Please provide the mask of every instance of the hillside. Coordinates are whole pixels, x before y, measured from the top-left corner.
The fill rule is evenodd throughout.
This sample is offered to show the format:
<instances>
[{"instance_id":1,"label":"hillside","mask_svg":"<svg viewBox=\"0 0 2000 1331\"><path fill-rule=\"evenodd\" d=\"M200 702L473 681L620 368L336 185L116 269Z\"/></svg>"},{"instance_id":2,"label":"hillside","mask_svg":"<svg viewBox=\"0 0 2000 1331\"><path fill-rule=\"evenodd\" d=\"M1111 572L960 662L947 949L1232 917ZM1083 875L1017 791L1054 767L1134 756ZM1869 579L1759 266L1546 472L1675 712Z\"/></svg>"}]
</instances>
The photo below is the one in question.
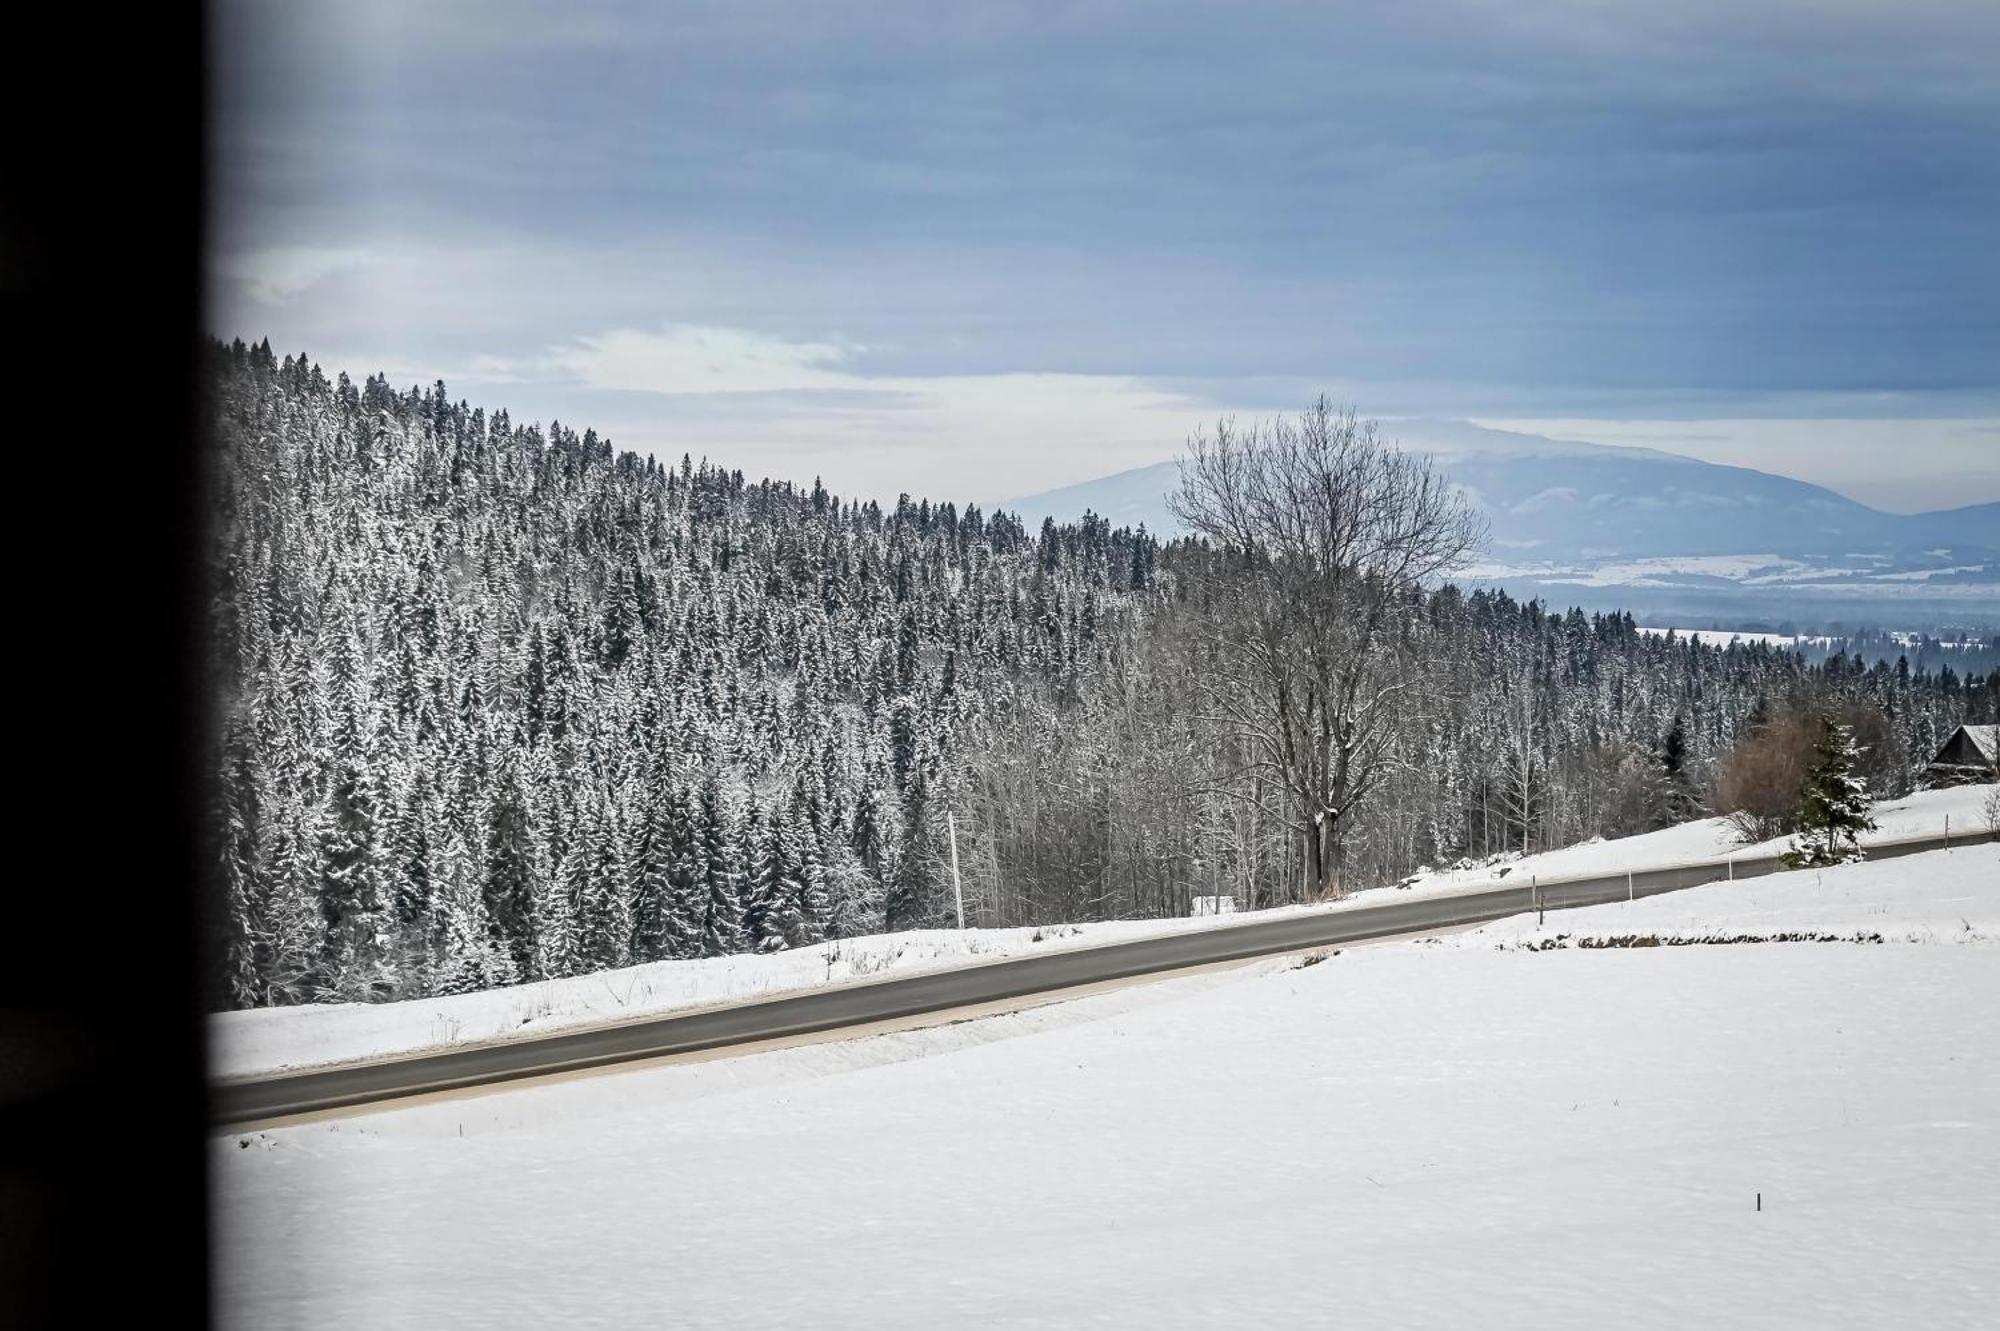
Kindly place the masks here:
<instances>
[{"instance_id":1,"label":"hillside","mask_svg":"<svg viewBox=\"0 0 2000 1331\"><path fill-rule=\"evenodd\" d=\"M238 344L211 348L209 398L215 440L212 662L219 714L216 829L225 897L213 925L217 1007L404 999L935 926L954 915L952 828L970 922L988 926L1184 915L1193 894L1234 893L1249 907L1297 901L1308 881L1293 822L1241 813L1271 793L1239 758L1245 739L1207 704L1215 687L1248 688L1214 647L1240 623L1242 571L1210 553L1084 522L1029 533L1012 517L918 499L889 510L718 469L619 453L592 431L524 425L432 390L328 377L308 361ZM1991 718L2000 677L1819 671L1763 646L1714 647L1642 634L1626 616L1550 615L1500 595L1411 589L1373 661L1395 673L1394 703L1370 738L1377 779L1343 824L1343 870L1357 885L1393 880L1421 863L1636 830L1677 817L1758 710L1835 697L1893 714L1872 774L1893 794L1954 724Z\"/></svg>"}]
</instances>

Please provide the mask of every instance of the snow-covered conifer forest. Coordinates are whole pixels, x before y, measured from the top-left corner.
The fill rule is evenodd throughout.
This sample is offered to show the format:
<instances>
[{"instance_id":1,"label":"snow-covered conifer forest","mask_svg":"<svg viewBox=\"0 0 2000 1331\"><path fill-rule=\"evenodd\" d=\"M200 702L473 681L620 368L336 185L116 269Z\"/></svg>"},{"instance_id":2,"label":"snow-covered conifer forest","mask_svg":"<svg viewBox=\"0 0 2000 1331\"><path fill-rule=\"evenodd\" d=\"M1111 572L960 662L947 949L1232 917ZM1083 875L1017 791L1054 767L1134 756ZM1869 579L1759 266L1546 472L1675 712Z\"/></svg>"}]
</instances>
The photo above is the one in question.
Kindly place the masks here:
<instances>
[{"instance_id":1,"label":"snow-covered conifer forest","mask_svg":"<svg viewBox=\"0 0 2000 1331\"><path fill-rule=\"evenodd\" d=\"M910 498L889 509L720 469L619 453L589 430L516 424L445 394L324 376L311 362L237 344L212 348L216 852L223 866L215 1002L229 1006L404 997L948 922L954 911L945 815L955 821L969 923L995 925L1185 914L1191 895L1232 894L1246 907L1288 903L1313 890L1299 811L1257 757L1243 709L1214 705L1238 685L1226 643L1244 563L1204 546L1085 522L1028 532L1011 515ZM1871 794L1898 795L1952 726L2000 715L2000 678L1802 659L1764 644L1715 646L1639 633L1628 615L1587 616L1446 585L1405 592L1378 647L1398 683L1363 801L1344 809L1338 880L1359 887L1460 857L1642 831L1700 811L1722 756L1757 718L1810 701L1879 717L1864 771Z\"/></svg>"}]
</instances>

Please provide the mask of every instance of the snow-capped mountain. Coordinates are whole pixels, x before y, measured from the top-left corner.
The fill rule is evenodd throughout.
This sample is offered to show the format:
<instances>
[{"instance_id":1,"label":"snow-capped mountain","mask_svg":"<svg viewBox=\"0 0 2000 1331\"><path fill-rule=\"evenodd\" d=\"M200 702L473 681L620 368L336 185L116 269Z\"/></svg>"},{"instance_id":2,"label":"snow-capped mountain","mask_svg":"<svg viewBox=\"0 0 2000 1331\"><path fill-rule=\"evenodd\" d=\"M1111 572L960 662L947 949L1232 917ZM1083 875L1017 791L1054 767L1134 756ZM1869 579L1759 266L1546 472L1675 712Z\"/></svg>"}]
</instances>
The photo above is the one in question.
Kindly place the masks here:
<instances>
[{"instance_id":1,"label":"snow-capped mountain","mask_svg":"<svg viewBox=\"0 0 2000 1331\"><path fill-rule=\"evenodd\" d=\"M2000 613L2000 502L1910 516L1882 512L1808 481L1646 449L1566 442L1457 422L1407 421L1387 424L1384 433L1406 447L1431 453L1485 514L1491 530L1487 548L1464 578L1558 601L1736 617L1990 620ZM1118 526L1142 524L1162 535L1180 531L1165 502L1178 480L1177 463L1169 461L1002 503L1032 524L1047 515L1066 521L1090 509Z\"/></svg>"}]
</instances>

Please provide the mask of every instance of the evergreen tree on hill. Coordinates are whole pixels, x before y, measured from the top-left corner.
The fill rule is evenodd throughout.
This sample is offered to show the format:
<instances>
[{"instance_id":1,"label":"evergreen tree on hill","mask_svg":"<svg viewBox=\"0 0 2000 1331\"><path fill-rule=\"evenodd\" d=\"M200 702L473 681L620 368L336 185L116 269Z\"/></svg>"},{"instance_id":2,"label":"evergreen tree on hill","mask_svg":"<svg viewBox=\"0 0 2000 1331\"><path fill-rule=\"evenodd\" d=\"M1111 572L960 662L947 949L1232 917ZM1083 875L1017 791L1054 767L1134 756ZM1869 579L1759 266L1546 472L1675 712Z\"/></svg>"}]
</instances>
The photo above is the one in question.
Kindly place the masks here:
<instances>
[{"instance_id":1,"label":"evergreen tree on hill","mask_svg":"<svg viewBox=\"0 0 2000 1331\"><path fill-rule=\"evenodd\" d=\"M1824 866L1861 860L1857 834L1874 829L1865 782L1854 773L1861 756L1850 728L1827 717L1821 721L1821 731L1800 793L1797 820L1800 829L1783 859L1792 868Z\"/></svg>"},{"instance_id":2,"label":"evergreen tree on hill","mask_svg":"<svg viewBox=\"0 0 2000 1331\"><path fill-rule=\"evenodd\" d=\"M744 914L744 929L751 948L758 951L777 951L808 941L808 924L801 907L805 895L803 849L800 843L800 827L794 808L786 808L765 820L759 831L752 885Z\"/></svg>"},{"instance_id":3,"label":"evergreen tree on hill","mask_svg":"<svg viewBox=\"0 0 2000 1331\"><path fill-rule=\"evenodd\" d=\"M1659 826L1669 826L1701 817L1702 808L1690 767L1691 755L1685 716L1677 712L1658 750L1659 782Z\"/></svg>"},{"instance_id":4,"label":"evergreen tree on hill","mask_svg":"<svg viewBox=\"0 0 2000 1331\"><path fill-rule=\"evenodd\" d=\"M729 955L744 949L742 890L746 867L741 834L735 812L724 797L717 780L712 776L703 788L699 810L699 861L703 899L701 903L699 955L706 957Z\"/></svg>"}]
</instances>

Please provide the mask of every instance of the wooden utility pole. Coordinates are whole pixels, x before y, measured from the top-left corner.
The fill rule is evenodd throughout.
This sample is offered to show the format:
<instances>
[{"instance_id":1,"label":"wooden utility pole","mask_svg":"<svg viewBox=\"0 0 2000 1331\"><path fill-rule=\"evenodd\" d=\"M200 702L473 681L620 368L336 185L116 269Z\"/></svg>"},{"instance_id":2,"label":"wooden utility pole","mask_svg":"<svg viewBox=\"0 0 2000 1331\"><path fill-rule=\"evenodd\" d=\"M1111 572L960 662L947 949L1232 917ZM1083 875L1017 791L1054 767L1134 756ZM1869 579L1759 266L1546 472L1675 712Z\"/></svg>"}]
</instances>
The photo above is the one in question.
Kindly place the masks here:
<instances>
[{"instance_id":1,"label":"wooden utility pole","mask_svg":"<svg viewBox=\"0 0 2000 1331\"><path fill-rule=\"evenodd\" d=\"M962 932L965 928L964 908L954 814L948 810L947 819L950 844L951 867L954 889L958 927Z\"/></svg>"}]
</instances>

